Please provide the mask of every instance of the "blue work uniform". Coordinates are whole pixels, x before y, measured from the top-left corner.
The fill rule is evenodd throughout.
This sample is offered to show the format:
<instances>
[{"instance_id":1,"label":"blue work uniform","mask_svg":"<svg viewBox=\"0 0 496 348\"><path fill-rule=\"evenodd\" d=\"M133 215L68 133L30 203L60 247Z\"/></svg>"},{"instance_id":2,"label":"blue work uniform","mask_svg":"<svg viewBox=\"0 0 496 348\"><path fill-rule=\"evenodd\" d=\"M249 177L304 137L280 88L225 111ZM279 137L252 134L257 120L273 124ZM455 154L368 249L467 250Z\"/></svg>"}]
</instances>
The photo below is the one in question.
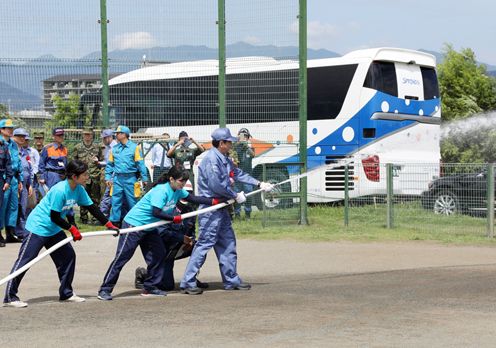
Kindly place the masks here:
<instances>
[{"instance_id":1,"label":"blue work uniform","mask_svg":"<svg viewBox=\"0 0 496 348\"><path fill-rule=\"evenodd\" d=\"M222 208L217 210L203 214L198 217L199 227L199 236L190 258L180 285L181 288L196 288L196 275L203 264L209 250L213 247L217 256L223 283L225 289L232 289L243 282L237 273L237 264L236 241L228 208ZM231 178L237 181L257 186L258 181L235 166L233 162L225 155L219 152L217 148L211 148L199 166L198 189L198 195L211 198L218 197L229 199L235 198L236 194L231 185ZM206 205L200 205L200 209L205 209Z\"/></svg>"},{"instance_id":2,"label":"blue work uniform","mask_svg":"<svg viewBox=\"0 0 496 348\"><path fill-rule=\"evenodd\" d=\"M48 249L66 238L66 234L63 232L61 227L50 220L50 213L52 210L60 213L61 217L65 218L75 205L86 206L94 204L83 186L77 185L75 189L71 189L67 180L64 180L52 187L45 197L44 197L27 218L26 229L29 233L23 240L18 257L11 272L11 274L35 258L43 247ZM60 300L65 300L73 295L72 283L75 271L76 257L74 250L70 244L66 244L50 255L56 267L60 282L59 293ZM4 303L15 301L19 301L17 294L20 283L26 271L7 283Z\"/></svg>"},{"instance_id":3,"label":"blue work uniform","mask_svg":"<svg viewBox=\"0 0 496 348\"><path fill-rule=\"evenodd\" d=\"M26 148L21 148L20 151L21 162L23 177L23 186L19 196L18 222L16 226L15 231L16 235L23 237L29 233L25 230L25 226L27 217L28 195L28 190L32 185L34 177L33 170L32 162L29 150Z\"/></svg>"},{"instance_id":4,"label":"blue work uniform","mask_svg":"<svg viewBox=\"0 0 496 348\"><path fill-rule=\"evenodd\" d=\"M45 180L45 184L50 188L59 182L65 179L65 170L67 165L68 159L67 160L68 152L67 147L62 144L58 145L57 143L51 143L43 148L40 157L39 168L39 179Z\"/></svg>"},{"instance_id":5,"label":"blue work uniform","mask_svg":"<svg viewBox=\"0 0 496 348\"><path fill-rule=\"evenodd\" d=\"M163 278L165 251L163 243L158 233L156 228L149 230L143 230L120 235L117 248L116 255L105 275L100 291L104 291L111 293L117 282L121 271L124 266L132 257L136 249L139 245L147 263L147 276L144 281L144 289L147 291L158 289ZM124 218L123 228L146 225L161 220L152 214L154 206L171 215L176 205L179 200L188 196L190 194L185 190L173 190L168 183L156 185L128 212Z\"/></svg>"},{"instance_id":6,"label":"blue work uniform","mask_svg":"<svg viewBox=\"0 0 496 348\"><path fill-rule=\"evenodd\" d=\"M13 174L12 166L11 161L11 157L8 144L2 139L0 139L0 189L2 189L6 182L10 185L12 184ZM2 211L4 198L5 195L0 192L0 211ZM3 215L0 219L0 227L3 227L4 222Z\"/></svg>"},{"instance_id":7,"label":"blue work uniform","mask_svg":"<svg viewBox=\"0 0 496 348\"><path fill-rule=\"evenodd\" d=\"M110 216L110 220L114 222L121 222L121 208L124 200L126 201L128 208L133 208L140 196L140 193L136 186L138 174L141 174L142 181L147 182L148 180L147 172L141 151L138 145L129 139L126 144L118 143L110 150L108 161L105 170L105 180L109 181L113 180L112 191L112 207Z\"/></svg>"},{"instance_id":8,"label":"blue work uniform","mask_svg":"<svg viewBox=\"0 0 496 348\"><path fill-rule=\"evenodd\" d=\"M0 229L4 227L10 227L14 229L17 223L19 198L18 195L18 185L23 182L23 176L21 162L18 145L11 139L7 140L3 140L7 143L11 159L12 172L13 176L8 190L4 191L3 196L3 200L0 211Z\"/></svg>"},{"instance_id":9,"label":"blue work uniform","mask_svg":"<svg viewBox=\"0 0 496 348\"><path fill-rule=\"evenodd\" d=\"M111 203L110 188L106 185L104 193L101 199L99 207L101 212L103 213L105 217L109 218L111 207ZM114 139L109 145L105 145L103 152L104 160L98 163L103 168L105 168L108 162L109 155L111 150L117 143ZM124 212L121 212L121 216L122 214ZM124 208L124 204L123 207L121 208Z\"/></svg>"}]
</instances>

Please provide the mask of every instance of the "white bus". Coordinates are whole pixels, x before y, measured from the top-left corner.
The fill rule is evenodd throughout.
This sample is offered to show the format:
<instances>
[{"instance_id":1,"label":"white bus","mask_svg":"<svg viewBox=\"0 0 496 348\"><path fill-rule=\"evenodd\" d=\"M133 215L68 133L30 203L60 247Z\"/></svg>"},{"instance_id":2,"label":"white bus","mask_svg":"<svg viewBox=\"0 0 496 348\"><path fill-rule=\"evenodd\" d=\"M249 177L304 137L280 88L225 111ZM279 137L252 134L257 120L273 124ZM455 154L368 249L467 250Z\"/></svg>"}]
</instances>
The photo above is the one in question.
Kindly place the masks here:
<instances>
[{"instance_id":1,"label":"white bus","mask_svg":"<svg viewBox=\"0 0 496 348\"><path fill-rule=\"evenodd\" d=\"M439 174L439 166L422 166L427 163L435 164L440 162L439 142L441 111L435 57L427 53L397 48L376 48L351 52L340 58L308 60L308 111L307 115L308 202L327 202L344 198L344 167L339 163L348 163L350 170L350 197L385 194L385 163L394 163L395 194L418 195L427 188L428 182ZM139 69L110 79L110 100L113 108L120 110L117 122L126 124L133 129L156 135L166 132L175 138L180 130L185 130L197 140L209 142L211 132L218 126L217 89L218 63L215 59L158 65ZM253 162L255 173L260 173L261 163L288 162L298 161L299 126L298 121L298 62L257 57L247 58L228 59L226 78L227 124L234 133L244 126L249 129L260 150ZM287 178L289 172L272 173L275 181Z\"/></svg>"}]
</instances>

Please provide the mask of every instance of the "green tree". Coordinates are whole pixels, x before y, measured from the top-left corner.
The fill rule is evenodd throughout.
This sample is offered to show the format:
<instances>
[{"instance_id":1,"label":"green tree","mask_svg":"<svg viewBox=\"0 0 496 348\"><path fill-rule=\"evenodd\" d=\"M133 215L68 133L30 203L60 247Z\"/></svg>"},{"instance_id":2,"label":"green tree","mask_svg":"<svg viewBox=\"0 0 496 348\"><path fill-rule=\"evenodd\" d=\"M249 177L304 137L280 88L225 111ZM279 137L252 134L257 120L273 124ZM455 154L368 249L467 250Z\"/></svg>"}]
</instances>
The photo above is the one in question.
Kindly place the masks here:
<instances>
[{"instance_id":1,"label":"green tree","mask_svg":"<svg viewBox=\"0 0 496 348\"><path fill-rule=\"evenodd\" d=\"M447 44L444 49L445 59L438 67L438 72L442 105L442 111L443 125L446 126L446 122L460 121L481 113L496 109L496 79L489 77L486 73L486 66L477 64L475 53L470 49L463 49L459 52L454 51L452 45ZM441 141L441 157L445 163L478 163L495 161L496 133L489 127L481 127L467 132L462 123L451 130Z\"/></svg>"},{"instance_id":2,"label":"green tree","mask_svg":"<svg viewBox=\"0 0 496 348\"><path fill-rule=\"evenodd\" d=\"M64 99L58 94L52 97L52 101L55 106L55 111L53 119L53 125L62 127L67 128L76 127L76 122L78 119L78 113L80 97L74 93L70 93L68 99Z\"/></svg>"},{"instance_id":3,"label":"green tree","mask_svg":"<svg viewBox=\"0 0 496 348\"><path fill-rule=\"evenodd\" d=\"M469 48L463 49L459 52L455 51L450 43L445 45L444 52L445 58L443 62L438 65L438 71L442 104L443 120L448 121L467 117L480 112L496 109L496 85L495 80L487 75L485 66L477 64L475 53Z\"/></svg>"},{"instance_id":4,"label":"green tree","mask_svg":"<svg viewBox=\"0 0 496 348\"><path fill-rule=\"evenodd\" d=\"M0 119L4 119L7 118L8 114L8 109L6 105L2 104L0 104Z\"/></svg>"}]
</instances>

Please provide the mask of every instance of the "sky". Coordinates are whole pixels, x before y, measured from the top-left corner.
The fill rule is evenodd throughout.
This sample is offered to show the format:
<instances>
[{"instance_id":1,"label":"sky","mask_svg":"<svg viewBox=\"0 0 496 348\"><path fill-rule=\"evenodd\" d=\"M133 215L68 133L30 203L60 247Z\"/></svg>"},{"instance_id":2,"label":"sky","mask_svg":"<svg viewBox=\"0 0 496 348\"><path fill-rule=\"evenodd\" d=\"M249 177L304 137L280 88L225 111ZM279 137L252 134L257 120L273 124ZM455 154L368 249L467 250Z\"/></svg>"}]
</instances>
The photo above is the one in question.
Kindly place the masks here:
<instances>
[{"instance_id":1,"label":"sky","mask_svg":"<svg viewBox=\"0 0 496 348\"><path fill-rule=\"evenodd\" d=\"M445 43L451 43L455 49L471 48L480 62L496 65L496 46L494 42L496 35L496 0L453 1L443 0L347 0L343 1L323 0L308 0L308 47L327 49L342 54L358 49L385 46L442 51ZM98 20L100 15L100 0L17 0L0 2L0 12L2 16L0 23L0 58L31 58L49 54L62 58L78 58L100 49ZM144 49L157 46L202 45L209 47L217 47L216 21L217 15L217 0L107 0L109 50L139 48ZM259 45L297 46L297 27L298 0L226 0L227 43L244 42Z\"/></svg>"}]
</instances>

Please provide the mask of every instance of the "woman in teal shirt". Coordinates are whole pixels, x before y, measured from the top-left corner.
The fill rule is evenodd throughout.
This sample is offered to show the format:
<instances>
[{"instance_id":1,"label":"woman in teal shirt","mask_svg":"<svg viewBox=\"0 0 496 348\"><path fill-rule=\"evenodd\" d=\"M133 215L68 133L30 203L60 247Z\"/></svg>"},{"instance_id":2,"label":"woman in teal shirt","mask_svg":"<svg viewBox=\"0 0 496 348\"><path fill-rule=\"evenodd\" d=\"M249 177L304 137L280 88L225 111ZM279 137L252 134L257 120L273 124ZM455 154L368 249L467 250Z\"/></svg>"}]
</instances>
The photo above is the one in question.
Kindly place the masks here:
<instances>
[{"instance_id":1,"label":"woman in teal shirt","mask_svg":"<svg viewBox=\"0 0 496 348\"><path fill-rule=\"evenodd\" d=\"M155 229L137 231L120 236L115 257L107 271L98 293L98 298L105 301L112 300L112 292L118 280L121 270L132 257L139 244L147 264L147 276L144 281L142 296L165 296L166 292L159 288L164 272L165 248L156 227ZM178 201L182 199L197 204L215 205L221 202L217 199L194 196L183 188L189 177L189 172L181 167L172 167L169 172L162 175L152 189L124 216L123 228L141 226L164 220L180 223L182 219L180 215L173 216L173 212Z\"/></svg>"},{"instance_id":2,"label":"woman in teal shirt","mask_svg":"<svg viewBox=\"0 0 496 348\"><path fill-rule=\"evenodd\" d=\"M67 215L75 205L84 207L104 225L109 229L119 231L112 223L108 221L92 201L84 188L89 177L87 164L78 160L70 161L66 168L66 180L60 182L53 186L28 217L25 228L29 233L23 240L18 257L11 272L13 273L35 258L43 247L48 249L66 238L66 234L61 229L69 230L75 241L81 240L82 236L74 222L74 215ZM75 269L76 257L73 247L69 244L65 244L50 255L57 269L60 282L59 297L60 301L75 302L82 302L86 300L74 294L72 287ZM26 307L27 303L21 301L17 295L19 285L26 272L8 281L4 301L4 306L21 308Z\"/></svg>"}]
</instances>

